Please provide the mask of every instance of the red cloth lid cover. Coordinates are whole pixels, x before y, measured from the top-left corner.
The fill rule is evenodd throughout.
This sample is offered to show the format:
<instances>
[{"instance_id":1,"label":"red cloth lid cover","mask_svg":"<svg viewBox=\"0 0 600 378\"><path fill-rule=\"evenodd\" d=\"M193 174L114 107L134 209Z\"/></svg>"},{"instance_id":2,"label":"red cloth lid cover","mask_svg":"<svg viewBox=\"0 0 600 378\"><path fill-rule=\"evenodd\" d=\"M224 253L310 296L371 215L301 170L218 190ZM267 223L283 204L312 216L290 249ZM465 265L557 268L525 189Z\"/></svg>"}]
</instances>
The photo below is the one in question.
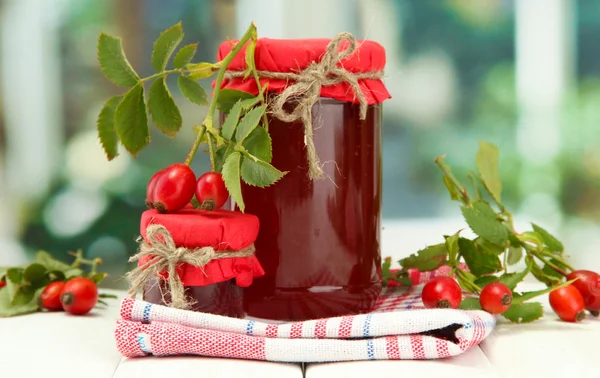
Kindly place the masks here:
<instances>
[{"instance_id":1,"label":"red cloth lid cover","mask_svg":"<svg viewBox=\"0 0 600 378\"><path fill-rule=\"evenodd\" d=\"M258 71L293 73L299 73L308 67L314 62L320 62L331 39L294 39L290 40L261 38L257 40L255 52L255 63ZM385 49L377 42L366 40L356 41L356 48L355 52L336 64L353 73L377 72L384 69L386 60ZM360 79L359 84L369 105L383 102L391 97L381 79ZM321 91L321 96L338 100L359 103L351 88L346 82L331 86L322 86ZM223 88L235 89L256 95L258 94L258 88L254 79L233 78L224 82ZM288 80L261 78L261 86L268 82L267 92L281 93L288 85ZM245 54L246 46L244 46L229 65L228 70L235 71L242 71L246 70ZM232 49L232 43L223 41L218 50L217 61L222 60ZM342 41L340 45L340 51L348 47L349 41Z\"/></svg>"},{"instance_id":2,"label":"red cloth lid cover","mask_svg":"<svg viewBox=\"0 0 600 378\"><path fill-rule=\"evenodd\" d=\"M147 210L142 214L140 228L141 235L147 242L146 229L149 224L160 224L166 227L178 247L185 247L190 249L210 246L217 250L241 250L253 244L258 234L259 226L258 218L254 215L231 211L221 210L208 211L198 210L189 206L174 213L162 214L154 210ZM238 286L246 287L250 285L254 278L265 274L255 255L247 257L238 257L213 260L203 267L198 267L187 264L179 264L177 270L184 286L202 286L225 281L235 278ZM149 256L138 260L138 266L143 265L153 257ZM161 273L162 278L168 278L166 271Z\"/></svg>"}]
</instances>

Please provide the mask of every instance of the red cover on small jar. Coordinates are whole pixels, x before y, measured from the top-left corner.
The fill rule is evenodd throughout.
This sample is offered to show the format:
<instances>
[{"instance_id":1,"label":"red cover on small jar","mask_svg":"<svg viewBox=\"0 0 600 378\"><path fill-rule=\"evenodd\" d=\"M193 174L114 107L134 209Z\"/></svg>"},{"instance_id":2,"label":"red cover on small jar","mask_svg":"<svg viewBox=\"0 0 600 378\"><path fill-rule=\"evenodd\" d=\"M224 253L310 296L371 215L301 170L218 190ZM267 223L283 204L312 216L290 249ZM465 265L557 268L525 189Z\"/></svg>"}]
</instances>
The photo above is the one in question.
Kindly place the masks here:
<instances>
[{"instance_id":1,"label":"red cover on small jar","mask_svg":"<svg viewBox=\"0 0 600 378\"><path fill-rule=\"evenodd\" d=\"M222 210L208 211L198 210L189 206L174 213L162 214L154 210L147 210L142 214L140 228L141 235L147 242L146 229L150 224L159 224L166 227L178 247L195 248L210 246L217 250L240 250L249 246L255 241L258 234L259 226L258 218L254 215L231 211ZM184 286L202 286L225 281L235 278L238 286L245 287L249 286L255 278L265 274L255 255L247 257L229 258L213 260L203 267L197 267L187 264L180 264L177 270ZM139 259L138 266L142 265L151 259L151 257ZM166 271L162 277L167 278Z\"/></svg>"},{"instance_id":2,"label":"red cover on small jar","mask_svg":"<svg viewBox=\"0 0 600 378\"><path fill-rule=\"evenodd\" d=\"M299 73L315 61L319 63L331 39L297 39L289 40L262 38L257 40L255 52L255 63L258 71ZM386 61L385 48L376 42L367 40L356 41L356 51L337 64L343 66L346 70L354 73L379 71L384 69ZM383 102L391 97L382 80L364 79L358 82L369 105ZM321 90L321 97L331 98L343 101L359 103L351 87L346 83L341 83L333 86L323 86ZM225 80L222 87L234 89L257 95L258 89L255 81L241 78L236 78L229 80ZM289 85L287 80L261 79L261 85L269 83L267 91L271 92L280 93ZM247 67L245 61L245 45L229 65L228 69L234 71L244 71ZM231 42L223 42L218 49L217 61L221 60L232 50ZM348 47L348 41L343 41L340 45L340 51Z\"/></svg>"}]
</instances>

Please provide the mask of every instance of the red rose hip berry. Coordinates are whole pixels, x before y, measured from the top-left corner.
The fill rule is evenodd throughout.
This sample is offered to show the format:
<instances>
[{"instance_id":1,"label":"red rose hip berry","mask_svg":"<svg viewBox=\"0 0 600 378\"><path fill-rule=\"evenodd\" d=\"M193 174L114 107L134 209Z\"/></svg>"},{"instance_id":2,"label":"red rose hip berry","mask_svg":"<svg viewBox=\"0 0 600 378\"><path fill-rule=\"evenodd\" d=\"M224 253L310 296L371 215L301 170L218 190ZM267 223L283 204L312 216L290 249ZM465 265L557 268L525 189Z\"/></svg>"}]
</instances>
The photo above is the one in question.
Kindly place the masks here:
<instances>
[{"instance_id":1,"label":"red rose hip berry","mask_svg":"<svg viewBox=\"0 0 600 378\"><path fill-rule=\"evenodd\" d=\"M462 290L456 281L450 277L444 276L442 277L437 277L427 282L423 288L422 295L422 299L423 303L426 308L458 308L462 299Z\"/></svg>"},{"instance_id":2,"label":"red rose hip berry","mask_svg":"<svg viewBox=\"0 0 600 378\"><path fill-rule=\"evenodd\" d=\"M186 206L193 198L196 186L196 180L195 175L189 166L182 164L174 164L164 170L164 171L156 180L153 193L153 203L154 207L158 212L163 213L174 212Z\"/></svg>"},{"instance_id":3,"label":"red rose hip berry","mask_svg":"<svg viewBox=\"0 0 600 378\"><path fill-rule=\"evenodd\" d=\"M62 304L60 298L65 285L65 283L61 281L50 282L42 292L40 296L40 303L41 307L50 311L63 311Z\"/></svg>"},{"instance_id":4,"label":"red rose hip berry","mask_svg":"<svg viewBox=\"0 0 600 378\"><path fill-rule=\"evenodd\" d=\"M145 202L147 207L151 209L154 208L154 191L159 177L163 174L165 170L164 169L155 173L148 182L146 194L146 200Z\"/></svg>"},{"instance_id":5,"label":"red rose hip berry","mask_svg":"<svg viewBox=\"0 0 600 378\"><path fill-rule=\"evenodd\" d=\"M75 277L66 283L60 298L63 309L69 313L75 315L84 315L93 309L98 300L98 290L96 284L91 279L84 277Z\"/></svg>"},{"instance_id":6,"label":"red rose hip berry","mask_svg":"<svg viewBox=\"0 0 600 378\"><path fill-rule=\"evenodd\" d=\"M570 273L566 279L570 281L576 279L572 284L580 293L583 297L586 309L593 313L600 311L600 275L595 272L587 270L577 270Z\"/></svg>"},{"instance_id":7,"label":"red rose hip berry","mask_svg":"<svg viewBox=\"0 0 600 378\"><path fill-rule=\"evenodd\" d=\"M494 314L500 314L506 311L510 307L513 298L511 290L505 285L499 282L495 282L487 285L481 291L479 298L480 304L483 309L489 313Z\"/></svg>"},{"instance_id":8,"label":"red rose hip berry","mask_svg":"<svg viewBox=\"0 0 600 378\"><path fill-rule=\"evenodd\" d=\"M1 289L6 286L6 281L7 280L3 279L1 280L0 281L0 289Z\"/></svg>"},{"instance_id":9,"label":"red rose hip berry","mask_svg":"<svg viewBox=\"0 0 600 378\"><path fill-rule=\"evenodd\" d=\"M227 190L221 174L217 172L207 172L200 176L196 184L195 193L196 198L204 210L212 210L221 208L225 203L229 197L229 194Z\"/></svg>"},{"instance_id":10,"label":"red rose hip berry","mask_svg":"<svg viewBox=\"0 0 600 378\"><path fill-rule=\"evenodd\" d=\"M561 320L568 322L577 322L583 320L585 317L585 304L582 296L575 286L570 285L553 290L549 295L549 302L554 312L558 315Z\"/></svg>"}]
</instances>

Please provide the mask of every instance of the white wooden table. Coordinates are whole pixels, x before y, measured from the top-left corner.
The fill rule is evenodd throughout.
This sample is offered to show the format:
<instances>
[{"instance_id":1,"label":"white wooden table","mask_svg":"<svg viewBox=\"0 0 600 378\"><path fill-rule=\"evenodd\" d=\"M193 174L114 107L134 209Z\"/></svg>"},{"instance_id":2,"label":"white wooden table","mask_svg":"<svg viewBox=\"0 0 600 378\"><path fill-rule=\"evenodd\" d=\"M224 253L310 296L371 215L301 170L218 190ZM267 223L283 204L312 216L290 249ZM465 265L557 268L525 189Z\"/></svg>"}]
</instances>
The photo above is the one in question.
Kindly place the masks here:
<instances>
[{"instance_id":1,"label":"white wooden table","mask_svg":"<svg viewBox=\"0 0 600 378\"><path fill-rule=\"evenodd\" d=\"M42 313L0 320L0 378L29 378L46 377L77 378L130 378L135 377L154 378L200 376L231 378L230 377L305 377L314 378L345 377L418 376L528 378L598 377L600 373L598 344L600 337L600 318L589 318L580 324L569 324L558 321L547 303L547 297L539 298L546 305L546 317L529 325L513 325L500 321L496 329L481 345L460 356L451 359L430 361L378 361L308 364L304 372L301 365L198 357L184 357L123 359L115 348L113 333L120 300L111 300L109 309L95 309L89 316L79 317L69 316L63 313ZM392 248L397 253L387 253L395 258L418 247L414 230L404 228L401 233L384 234L384 248L388 248L399 239L407 238L402 248ZM538 284L525 283L518 288L525 290L537 288ZM448 229L436 230L434 225L430 225L433 229L427 235L440 235ZM599 271L600 266L588 267Z\"/></svg>"}]
</instances>

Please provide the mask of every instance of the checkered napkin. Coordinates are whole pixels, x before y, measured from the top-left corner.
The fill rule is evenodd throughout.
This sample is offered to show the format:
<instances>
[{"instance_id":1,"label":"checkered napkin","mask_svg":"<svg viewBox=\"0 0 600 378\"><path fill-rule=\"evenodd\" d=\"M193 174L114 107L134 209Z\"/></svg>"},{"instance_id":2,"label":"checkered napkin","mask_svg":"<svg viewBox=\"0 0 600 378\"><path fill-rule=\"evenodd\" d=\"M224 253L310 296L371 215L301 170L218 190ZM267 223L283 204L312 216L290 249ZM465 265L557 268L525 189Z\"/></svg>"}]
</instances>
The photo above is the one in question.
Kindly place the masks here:
<instances>
[{"instance_id":1,"label":"checkered napkin","mask_svg":"<svg viewBox=\"0 0 600 378\"><path fill-rule=\"evenodd\" d=\"M191 355L288 362L322 362L366 360L436 359L455 356L478 344L491 333L495 325L495 317L483 311L467 311L448 309L424 309L420 295L423 282L436 275L447 274L448 270L442 269L433 273L429 272L420 274L420 284L407 288L398 287L384 290L372 313L298 322L272 323L249 319L238 319L197 312L180 310L132 299L124 299L121 305L121 317L118 321L115 333L117 348L126 357L182 355Z\"/></svg>"}]
</instances>

